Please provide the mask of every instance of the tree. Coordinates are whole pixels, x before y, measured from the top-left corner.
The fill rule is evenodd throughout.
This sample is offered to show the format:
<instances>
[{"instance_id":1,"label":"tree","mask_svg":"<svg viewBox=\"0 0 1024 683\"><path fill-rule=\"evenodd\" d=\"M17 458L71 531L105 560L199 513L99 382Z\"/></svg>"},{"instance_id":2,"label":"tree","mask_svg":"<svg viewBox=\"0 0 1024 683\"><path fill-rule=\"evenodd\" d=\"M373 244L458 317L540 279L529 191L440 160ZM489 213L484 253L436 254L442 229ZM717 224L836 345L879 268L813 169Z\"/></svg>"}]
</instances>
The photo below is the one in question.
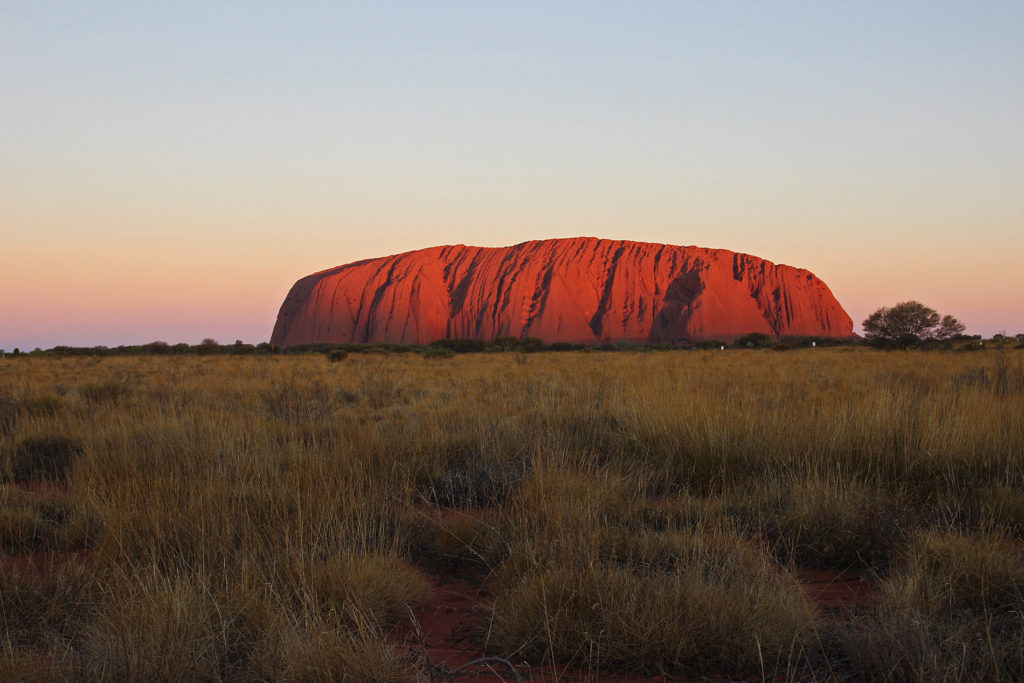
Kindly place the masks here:
<instances>
[{"instance_id":1,"label":"tree","mask_svg":"<svg viewBox=\"0 0 1024 683\"><path fill-rule=\"evenodd\" d=\"M207 355L221 352L221 347L217 341L211 338L206 338L202 340L201 344L196 347L198 352L203 355Z\"/></svg>"},{"instance_id":2,"label":"tree","mask_svg":"<svg viewBox=\"0 0 1024 683\"><path fill-rule=\"evenodd\" d=\"M900 302L891 308L883 307L871 314L862 324L867 342L879 345L895 345L903 348L926 341L945 340L963 333L966 326L951 315L941 315L936 311L916 301Z\"/></svg>"}]
</instances>

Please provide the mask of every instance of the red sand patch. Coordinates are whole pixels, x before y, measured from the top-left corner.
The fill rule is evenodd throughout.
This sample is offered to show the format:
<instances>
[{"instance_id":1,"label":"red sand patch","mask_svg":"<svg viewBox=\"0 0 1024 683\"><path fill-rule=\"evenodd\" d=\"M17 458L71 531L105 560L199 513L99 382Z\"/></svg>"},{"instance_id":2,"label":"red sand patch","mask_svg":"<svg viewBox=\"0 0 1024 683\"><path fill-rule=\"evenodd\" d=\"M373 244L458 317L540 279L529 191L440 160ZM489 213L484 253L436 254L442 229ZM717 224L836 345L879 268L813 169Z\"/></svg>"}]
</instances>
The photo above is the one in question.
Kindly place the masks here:
<instances>
[{"instance_id":1,"label":"red sand patch","mask_svg":"<svg viewBox=\"0 0 1024 683\"><path fill-rule=\"evenodd\" d=\"M487 653L485 646L492 595L470 577L453 573L427 571L426 576L430 584L430 593L427 604L416 611L413 632L406 634L404 642L426 659L432 681L497 682L517 680L507 667L497 662ZM666 680L714 682L760 680L757 676L739 678L711 675L691 679L675 677L671 678L602 673L588 673L572 667L535 667L525 662L511 661L522 681L570 683L659 683ZM477 664L470 664L478 660L488 660Z\"/></svg>"},{"instance_id":2,"label":"red sand patch","mask_svg":"<svg viewBox=\"0 0 1024 683\"><path fill-rule=\"evenodd\" d=\"M31 493L40 494L50 494L62 492L65 488L63 485L57 482L40 480L31 480L25 481L13 482L15 488Z\"/></svg>"},{"instance_id":3,"label":"red sand patch","mask_svg":"<svg viewBox=\"0 0 1024 683\"><path fill-rule=\"evenodd\" d=\"M800 570L796 575L809 598L823 610L842 610L871 605L874 599L873 588L864 575L856 572L827 570Z\"/></svg>"},{"instance_id":4,"label":"red sand patch","mask_svg":"<svg viewBox=\"0 0 1024 683\"><path fill-rule=\"evenodd\" d=\"M35 552L11 555L5 554L0 554L0 568L8 572L38 573L44 575L49 574L58 566L70 563L83 564L89 559L90 553L83 551L39 551Z\"/></svg>"},{"instance_id":5,"label":"red sand patch","mask_svg":"<svg viewBox=\"0 0 1024 683\"><path fill-rule=\"evenodd\" d=\"M478 586L455 575L428 575L430 590L427 604L415 612L414 632L406 638L410 646L421 651L428 661L433 673L440 677L484 656L481 639L486 632L486 602L489 596Z\"/></svg>"},{"instance_id":6,"label":"red sand patch","mask_svg":"<svg viewBox=\"0 0 1024 683\"><path fill-rule=\"evenodd\" d=\"M416 622L413 632L406 637L406 642L426 658L432 679L438 681L466 681L493 682L516 680L505 665L490 659L484 645L487 635L490 604L494 597L474 581L457 574L427 573L431 588L427 604L415 612ZM523 662L512 662L523 681L557 681L565 683L588 681L595 683L638 683L642 681L660 681L664 679L616 675L589 675L568 667L533 667ZM478 664L468 665L478 660L488 660Z\"/></svg>"}]
</instances>

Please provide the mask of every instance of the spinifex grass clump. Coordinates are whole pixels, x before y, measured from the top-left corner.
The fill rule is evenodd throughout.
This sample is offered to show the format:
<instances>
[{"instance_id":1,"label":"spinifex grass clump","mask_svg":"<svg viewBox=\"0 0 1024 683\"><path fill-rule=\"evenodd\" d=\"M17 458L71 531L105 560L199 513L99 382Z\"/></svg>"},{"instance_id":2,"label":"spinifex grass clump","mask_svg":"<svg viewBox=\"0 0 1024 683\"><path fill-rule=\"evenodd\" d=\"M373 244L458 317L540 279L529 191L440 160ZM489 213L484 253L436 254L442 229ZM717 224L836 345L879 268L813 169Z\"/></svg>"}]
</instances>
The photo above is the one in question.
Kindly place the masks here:
<instances>
[{"instance_id":1,"label":"spinifex grass clump","mask_svg":"<svg viewBox=\"0 0 1024 683\"><path fill-rule=\"evenodd\" d=\"M840 630L849 658L858 666L860 674L870 678L898 680L1020 680L1024 673L1024 549L1000 536L938 532L925 532L910 545L901 568L881 586L879 604L872 613Z\"/></svg>"},{"instance_id":2,"label":"spinifex grass clump","mask_svg":"<svg viewBox=\"0 0 1024 683\"><path fill-rule=\"evenodd\" d=\"M305 679L375 681L400 681L413 679L416 671L413 658L388 639L372 613L362 613L354 605L334 613L305 606L291 608L273 588L245 570L233 576L216 576L218 583L210 585L208 572L172 576L148 573L131 579L125 601L107 601L97 614L80 652L77 668L87 680L290 680Z\"/></svg>"},{"instance_id":3,"label":"spinifex grass clump","mask_svg":"<svg viewBox=\"0 0 1024 683\"><path fill-rule=\"evenodd\" d=\"M11 431L21 412L21 407L18 401L3 394L0 394L0 436L5 433Z\"/></svg>"},{"instance_id":4,"label":"spinifex grass clump","mask_svg":"<svg viewBox=\"0 0 1024 683\"><path fill-rule=\"evenodd\" d=\"M976 527L1015 539L1024 539L1024 488L997 484L980 488L970 492L972 510L969 518Z\"/></svg>"},{"instance_id":5,"label":"spinifex grass clump","mask_svg":"<svg viewBox=\"0 0 1024 683\"><path fill-rule=\"evenodd\" d=\"M75 459L82 454L83 446L81 441L73 437L54 435L27 437L15 446L8 459L8 465L11 478L16 482L61 481L65 479Z\"/></svg>"},{"instance_id":6,"label":"spinifex grass clump","mask_svg":"<svg viewBox=\"0 0 1024 683\"><path fill-rule=\"evenodd\" d=\"M357 625L364 620L390 627L409 615L409 610L422 604L426 600L428 590L424 578L404 560L395 554L345 554L333 557L299 557L286 569L281 581L282 587L289 587L292 599L342 623Z\"/></svg>"},{"instance_id":7,"label":"spinifex grass clump","mask_svg":"<svg viewBox=\"0 0 1024 683\"><path fill-rule=\"evenodd\" d=\"M103 523L97 514L86 505L59 491L23 491L9 485L0 485L0 550L10 553L21 553L41 551L80 551L93 547L102 535Z\"/></svg>"},{"instance_id":8,"label":"spinifex grass clump","mask_svg":"<svg viewBox=\"0 0 1024 683\"><path fill-rule=\"evenodd\" d=\"M64 649L81 645L80 635L90 622L92 611L101 600L102 586L94 571L80 563L67 563L46 571L31 571L6 567L0 574L0 654L16 655L10 659L28 659L53 648Z\"/></svg>"},{"instance_id":9,"label":"spinifex grass clump","mask_svg":"<svg viewBox=\"0 0 1024 683\"><path fill-rule=\"evenodd\" d=\"M116 403L120 401L128 394L129 386L127 379L108 379L101 381L88 382L79 386L78 391L79 395L86 401L93 404Z\"/></svg>"},{"instance_id":10,"label":"spinifex grass clump","mask_svg":"<svg viewBox=\"0 0 1024 683\"><path fill-rule=\"evenodd\" d=\"M909 523L897 497L892 492L863 484L855 479L844 481L811 476L803 479L768 477L754 488L737 488L722 495L736 519L751 531L767 540L781 560L809 569L884 571L905 544L904 533Z\"/></svg>"},{"instance_id":11,"label":"spinifex grass clump","mask_svg":"<svg viewBox=\"0 0 1024 683\"><path fill-rule=\"evenodd\" d=\"M466 461L455 461L449 465L441 475L429 482L429 496L430 502L442 508L479 507L497 506L504 502L522 479L522 473L516 470L514 464L502 465L495 463L477 463Z\"/></svg>"},{"instance_id":12,"label":"spinifex grass clump","mask_svg":"<svg viewBox=\"0 0 1024 683\"><path fill-rule=\"evenodd\" d=\"M46 394L26 399L22 404L22 408L28 415L45 416L53 416L60 410L62 403L60 397L53 394Z\"/></svg>"},{"instance_id":13,"label":"spinifex grass clump","mask_svg":"<svg viewBox=\"0 0 1024 683\"><path fill-rule=\"evenodd\" d=\"M722 527L645 529L640 522L637 494L626 480L592 471L542 467L534 472L509 516L513 531L508 557L494 579L497 593L489 645L497 652L510 652L534 661L571 662L591 669L673 674L716 670L750 672L796 665L814 630L814 611L793 577L748 539Z\"/></svg>"}]
</instances>

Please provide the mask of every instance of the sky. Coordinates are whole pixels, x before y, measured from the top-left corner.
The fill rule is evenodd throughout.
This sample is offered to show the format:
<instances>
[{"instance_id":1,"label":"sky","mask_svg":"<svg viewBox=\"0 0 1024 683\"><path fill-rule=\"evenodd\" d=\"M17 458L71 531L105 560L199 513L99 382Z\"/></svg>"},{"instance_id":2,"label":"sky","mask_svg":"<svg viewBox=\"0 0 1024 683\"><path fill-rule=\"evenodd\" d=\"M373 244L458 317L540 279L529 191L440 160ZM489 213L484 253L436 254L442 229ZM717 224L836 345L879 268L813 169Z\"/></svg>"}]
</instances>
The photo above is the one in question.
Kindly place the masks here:
<instances>
[{"instance_id":1,"label":"sky","mask_svg":"<svg viewBox=\"0 0 1024 683\"><path fill-rule=\"evenodd\" d=\"M0 349L131 344L155 341L266 342L289 286L306 274L357 260L443 244L501 246L550 237L588 236L729 249L808 269L824 280L858 325L873 309L912 299L960 318L973 334L1024 333L1024 2L749 2L527 1L342 2L0 0Z\"/></svg>"}]
</instances>

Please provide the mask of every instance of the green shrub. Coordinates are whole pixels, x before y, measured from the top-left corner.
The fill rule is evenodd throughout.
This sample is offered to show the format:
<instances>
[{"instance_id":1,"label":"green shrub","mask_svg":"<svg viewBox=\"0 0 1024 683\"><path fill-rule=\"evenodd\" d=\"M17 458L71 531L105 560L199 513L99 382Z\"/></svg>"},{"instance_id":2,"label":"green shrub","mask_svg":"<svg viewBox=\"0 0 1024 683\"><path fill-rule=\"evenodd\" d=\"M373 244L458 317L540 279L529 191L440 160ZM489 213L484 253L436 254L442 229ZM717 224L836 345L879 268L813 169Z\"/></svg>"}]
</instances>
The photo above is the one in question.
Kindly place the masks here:
<instances>
[{"instance_id":1,"label":"green shrub","mask_svg":"<svg viewBox=\"0 0 1024 683\"><path fill-rule=\"evenodd\" d=\"M457 353L450 348L438 345L432 345L425 347L420 351L420 355L425 358L445 359L454 357Z\"/></svg>"},{"instance_id":2,"label":"green shrub","mask_svg":"<svg viewBox=\"0 0 1024 683\"><path fill-rule=\"evenodd\" d=\"M523 337L520 341L521 348L526 351L534 351L538 350L544 346L544 342L542 339L535 337Z\"/></svg>"},{"instance_id":3,"label":"green shrub","mask_svg":"<svg viewBox=\"0 0 1024 683\"><path fill-rule=\"evenodd\" d=\"M734 345L739 348L764 348L772 345L774 341L772 337L766 334L754 332L741 336L735 340Z\"/></svg>"},{"instance_id":4,"label":"green shrub","mask_svg":"<svg viewBox=\"0 0 1024 683\"><path fill-rule=\"evenodd\" d=\"M450 350L456 353L462 353L481 352L487 350L487 343L485 340L470 338L455 338L451 339L442 339L432 342L431 346Z\"/></svg>"},{"instance_id":5,"label":"green shrub","mask_svg":"<svg viewBox=\"0 0 1024 683\"><path fill-rule=\"evenodd\" d=\"M521 348L521 342L518 337L510 336L496 337L491 344L496 350L507 351L515 350Z\"/></svg>"},{"instance_id":6,"label":"green shrub","mask_svg":"<svg viewBox=\"0 0 1024 683\"><path fill-rule=\"evenodd\" d=\"M141 349L144 353L156 355L166 355L172 353L172 347L167 342L161 341L155 341L142 345Z\"/></svg>"},{"instance_id":7,"label":"green shrub","mask_svg":"<svg viewBox=\"0 0 1024 683\"><path fill-rule=\"evenodd\" d=\"M579 351L589 347L588 346L580 343L560 342L554 342L547 345L544 350L553 352L562 351ZM627 349L632 348L631 346L619 346L620 349Z\"/></svg>"}]
</instances>

